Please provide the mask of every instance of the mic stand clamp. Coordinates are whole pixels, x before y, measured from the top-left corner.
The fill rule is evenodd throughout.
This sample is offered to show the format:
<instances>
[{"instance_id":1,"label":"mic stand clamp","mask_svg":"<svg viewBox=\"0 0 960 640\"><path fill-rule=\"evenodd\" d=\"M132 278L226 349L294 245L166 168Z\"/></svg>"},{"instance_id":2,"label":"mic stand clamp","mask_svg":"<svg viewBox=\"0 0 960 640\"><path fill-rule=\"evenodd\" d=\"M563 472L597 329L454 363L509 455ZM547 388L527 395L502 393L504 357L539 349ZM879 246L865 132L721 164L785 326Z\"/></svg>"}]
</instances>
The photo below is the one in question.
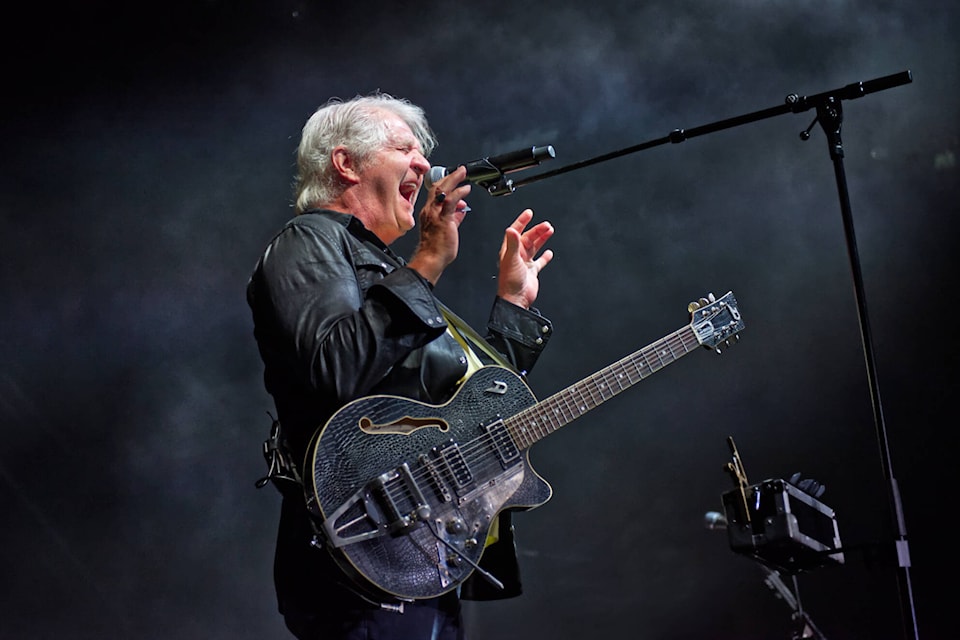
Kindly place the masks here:
<instances>
[{"instance_id":1,"label":"mic stand clamp","mask_svg":"<svg viewBox=\"0 0 960 640\"><path fill-rule=\"evenodd\" d=\"M478 182L478 185L482 187L492 196L508 195L513 193L517 189L514 185L514 181L501 174L497 180L482 182Z\"/></svg>"}]
</instances>

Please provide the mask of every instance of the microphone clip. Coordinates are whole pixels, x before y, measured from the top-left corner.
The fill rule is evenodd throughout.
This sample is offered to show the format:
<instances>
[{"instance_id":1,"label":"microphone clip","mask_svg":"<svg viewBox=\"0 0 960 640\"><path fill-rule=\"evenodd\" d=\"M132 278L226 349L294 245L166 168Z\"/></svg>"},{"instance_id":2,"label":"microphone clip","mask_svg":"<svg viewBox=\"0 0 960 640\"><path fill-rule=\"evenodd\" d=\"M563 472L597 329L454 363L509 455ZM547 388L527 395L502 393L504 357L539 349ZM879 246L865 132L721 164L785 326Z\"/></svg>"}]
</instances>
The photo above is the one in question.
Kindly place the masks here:
<instances>
[{"instance_id":1,"label":"microphone clip","mask_svg":"<svg viewBox=\"0 0 960 640\"><path fill-rule=\"evenodd\" d=\"M477 184L482 187L492 196L509 195L516 191L513 180L507 178L503 175L500 175L499 180L481 183Z\"/></svg>"}]
</instances>

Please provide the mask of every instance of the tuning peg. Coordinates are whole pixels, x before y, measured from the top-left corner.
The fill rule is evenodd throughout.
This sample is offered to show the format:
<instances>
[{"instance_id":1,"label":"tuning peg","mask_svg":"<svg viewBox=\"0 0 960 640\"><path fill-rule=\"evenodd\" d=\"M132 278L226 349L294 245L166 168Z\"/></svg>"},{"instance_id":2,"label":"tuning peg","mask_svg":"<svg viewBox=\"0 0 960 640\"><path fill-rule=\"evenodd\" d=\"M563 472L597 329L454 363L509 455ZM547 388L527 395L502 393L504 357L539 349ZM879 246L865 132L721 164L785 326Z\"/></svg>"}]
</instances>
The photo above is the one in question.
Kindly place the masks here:
<instances>
[{"instance_id":1,"label":"tuning peg","mask_svg":"<svg viewBox=\"0 0 960 640\"><path fill-rule=\"evenodd\" d=\"M740 338L739 334L735 334L730 338L728 338L723 341L723 345L728 348L739 342ZM717 354L722 354L722 351L718 346L713 349Z\"/></svg>"},{"instance_id":2,"label":"tuning peg","mask_svg":"<svg viewBox=\"0 0 960 640\"><path fill-rule=\"evenodd\" d=\"M688 305L687 309L689 313L693 313L699 309L701 305L697 302L695 301L691 301Z\"/></svg>"}]
</instances>

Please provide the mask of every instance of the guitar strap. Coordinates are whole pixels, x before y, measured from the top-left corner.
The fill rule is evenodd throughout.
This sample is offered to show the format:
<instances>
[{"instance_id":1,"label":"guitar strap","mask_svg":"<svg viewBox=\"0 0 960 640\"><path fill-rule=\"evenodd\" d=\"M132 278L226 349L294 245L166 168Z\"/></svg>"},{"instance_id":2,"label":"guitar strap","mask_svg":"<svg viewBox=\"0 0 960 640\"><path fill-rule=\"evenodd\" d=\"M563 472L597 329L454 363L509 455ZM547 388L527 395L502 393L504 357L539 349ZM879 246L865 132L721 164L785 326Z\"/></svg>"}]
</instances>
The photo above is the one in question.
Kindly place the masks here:
<instances>
[{"instance_id":1,"label":"guitar strap","mask_svg":"<svg viewBox=\"0 0 960 640\"><path fill-rule=\"evenodd\" d=\"M464 351L467 361L467 369L463 376L457 382L457 387L464 382L476 371L484 365L470 346L461 332L454 325L451 319L445 311L441 308L441 312L446 319L448 324L447 331L458 343Z\"/></svg>"},{"instance_id":2,"label":"guitar strap","mask_svg":"<svg viewBox=\"0 0 960 640\"><path fill-rule=\"evenodd\" d=\"M476 354L465 341L467 340L482 351L497 364L515 372L515 367L507 361L498 353L468 324L447 307L438 301L441 312L448 323L456 330L451 332L466 350L468 359L468 376L474 372L476 368L483 366Z\"/></svg>"},{"instance_id":3,"label":"guitar strap","mask_svg":"<svg viewBox=\"0 0 960 640\"><path fill-rule=\"evenodd\" d=\"M462 346L468 359L468 366L466 374L457 384L462 383L478 369L484 366L482 362L467 342L467 338L496 363L514 372L515 368L498 353L468 324L447 307L438 301L441 312L450 326L450 331L453 336ZM485 548L499 541L500 535L500 519L499 514L491 523L485 543Z\"/></svg>"},{"instance_id":4,"label":"guitar strap","mask_svg":"<svg viewBox=\"0 0 960 640\"><path fill-rule=\"evenodd\" d=\"M468 360L468 370L461 382L468 377L478 368L483 367L482 363L466 341L467 340L482 351L497 364L516 373L516 368L508 362L498 353L467 323L441 302L437 300L441 313L452 328L451 333L464 349ZM384 247L381 251L398 267L406 266L406 261L401 257L397 255L388 247Z\"/></svg>"}]
</instances>

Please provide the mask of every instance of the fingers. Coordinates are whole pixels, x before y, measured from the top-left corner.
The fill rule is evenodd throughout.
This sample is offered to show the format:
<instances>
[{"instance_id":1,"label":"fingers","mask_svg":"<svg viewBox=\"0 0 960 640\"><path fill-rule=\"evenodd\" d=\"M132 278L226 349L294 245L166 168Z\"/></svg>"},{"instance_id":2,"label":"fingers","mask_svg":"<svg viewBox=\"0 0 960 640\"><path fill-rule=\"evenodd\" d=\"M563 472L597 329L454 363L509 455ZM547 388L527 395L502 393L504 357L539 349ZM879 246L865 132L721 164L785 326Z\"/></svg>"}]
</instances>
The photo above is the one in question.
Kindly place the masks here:
<instances>
[{"instance_id":1,"label":"fingers","mask_svg":"<svg viewBox=\"0 0 960 640\"><path fill-rule=\"evenodd\" d=\"M551 223L544 221L524 233L522 237L524 243L532 253L536 253L551 238L555 231Z\"/></svg>"},{"instance_id":2,"label":"fingers","mask_svg":"<svg viewBox=\"0 0 960 640\"><path fill-rule=\"evenodd\" d=\"M532 209L524 209L510 226L510 228L515 230L526 238L545 240L553 235L554 230L551 224L547 221L541 222L528 230L525 229L532 219L534 214Z\"/></svg>"},{"instance_id":3,"label":"fingers","mask_svg":"<svg viewBox=\"0 0 960 640\"><path fill-rule=\"evenodd\" d=\"M524 209L510 226L510 228L516 230L518 234L522 234L527 225L533 218L533 209Z\"/></svg>"},{"instance_id":4,"label":"fingers","mask_svg":"<svg viewBox=\"0 0 960 640\"><path fill-rule=\"evenodd\" d=\"M544 269L554 257L554 252L548 248L537 260L534 261L534 265L538 273Z\"/></svg>"},{"instance_id":5,"label":"fingers","mask_svg":"<svg viewBox=\"0 0 960 640\"><path fill-rule=\"evenodd\" d=\"M517 255L519 252L521 240L522 240L521 233L511 225L505 230L504 239L501 247L500 254L501 260L504 256L511 255Z\"/></svg>"},{"instance_id":6,"label":"fingers","mask_svg":"<svg viewBox=\"0 0 960 640\"><path fill-rule=\"evenodd\" d=\"M435 183L428 194L427 203L437 206L441 215L448 215L458 211L463 212L469 210L464 198L471 192L471 185L464 182L466 175L466 167L462 166Z\"/></svg>"},{"instance_id":7,"label":"fingers","mask_svg":"<svg viewBox=\"0 0 960 640\"><path fill-rule=\"evenodd\" d=\"M525 209L508 228L507 233L515 232L526 253L525 260L532 260L554 233L554 228L550 222L544 221L527 230L526 227L534 217L532 209ZM512 249L519 250L519 245Z\"/></svg>"}]
</instances>

